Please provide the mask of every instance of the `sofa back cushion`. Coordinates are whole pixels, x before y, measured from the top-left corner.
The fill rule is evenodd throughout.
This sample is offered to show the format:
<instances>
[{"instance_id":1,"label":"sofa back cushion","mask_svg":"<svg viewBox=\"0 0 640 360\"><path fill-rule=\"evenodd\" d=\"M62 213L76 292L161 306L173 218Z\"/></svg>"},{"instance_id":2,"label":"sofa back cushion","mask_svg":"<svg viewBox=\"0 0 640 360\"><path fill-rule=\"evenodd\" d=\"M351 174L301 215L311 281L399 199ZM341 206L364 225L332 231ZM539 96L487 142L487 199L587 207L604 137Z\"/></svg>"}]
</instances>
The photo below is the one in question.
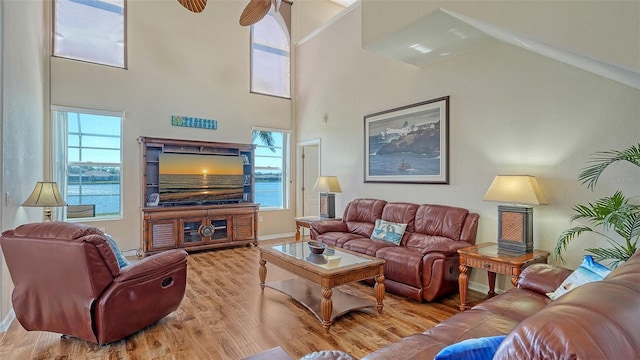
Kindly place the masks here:
<instances>
[{"instance_id":1,"label":"sofa back cushion","mask_svg":"<svg viewBox=\"0 0 640 360\"><path fill-rule=\"evenodd\" d=\"M415 216L418 208L417 204L401 202L386 203L380 219L390 222L402 224L407 224L401 244L405 244L409 235L415 231Z\"/></svg>"},{"instance_id":2,"label":"sofa back cushion","mask_svg":"<svg viewBox=\"0 0 640 360\"><path fill-rule=\"evenodd\" d=\"M460 237L465 220L468 213L467 209L449 206L424 204L418 207L415 218L415 232L435 236L448 238L456 241L460 240Z\"/></svg>"},{"instance_id":3,"label":"sofa back cushion","mask_svg":"<svg viewBox=\"0 0 640 360\"><path fill-rule=\"evenodd\" d=\"M381 218L383 210L387 202L383 200L373 199L355 199L346 205L343 217L343 221L346 223L348 231L361 236L370 237L373 230L376 219Z\"/></svg>"}]
</instances>

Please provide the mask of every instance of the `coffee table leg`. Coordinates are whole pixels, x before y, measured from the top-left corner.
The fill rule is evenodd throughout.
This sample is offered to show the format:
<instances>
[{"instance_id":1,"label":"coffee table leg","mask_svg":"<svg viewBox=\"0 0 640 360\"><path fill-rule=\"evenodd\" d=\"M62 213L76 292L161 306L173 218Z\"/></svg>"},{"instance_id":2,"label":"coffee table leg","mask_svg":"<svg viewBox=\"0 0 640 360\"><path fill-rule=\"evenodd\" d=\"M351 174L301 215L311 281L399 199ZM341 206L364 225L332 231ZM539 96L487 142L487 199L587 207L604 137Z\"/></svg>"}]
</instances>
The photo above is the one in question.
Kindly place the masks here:
<instances>
[{"instance_id":1,"label":"coffee table leg","mask_svg":"<svg viewBox=\"0 0 640 360\"><path fill-rule=\"evenodd\" d=\"M466 265L459 265L459 280L458 278L459 286L460 303L459 307L460 311L464 311L470 307L466 304L466 299L469 279L467 274L469 269Z\"/></svg>"},{"instance_id":2,"label":"coffee table leg","mask_svg":"<svg viewBox=\"0 0 640 360\"><path fill-rule=\"evenodd\" d=\"M383 274L376 276L376 283L374 286L374 290L376 298L377 304L377 310L379 314L381 314L383 310L383 301L385 293L385 287L384 282L385 278Z\"/></svg>"},{"instance_id":3,"label":"coffee table leg","mask_svg":"<svg viewBox=\"0 0 640 360\"><path fill-rule=\"evenodd\" d=\"M264 259L260 259L259 262L260 266L259 267L259 274L261 290L263 292L264 290L266 277L267 271L266 266L266 262Z\"/></svg>"},{"instance_id":4,"label":"coffee table leg","mask_svg":"<svg viewBox=\"0 0 640 360\"><path fill-rule=\"evenodd\" d=\"M296 222L296 230L295 237L296 241L299 241L301 236L300 227L301 227L300 223Z\"/></svg>"},{"instance_id":5,"label":"coffee table leg","mask_svg":"<svg viewBox=\"0 0 640 360\"><path fill-rule=\"evenodd\" d=\"M323 298L321 302L321 308L323 321L322 321L324 329L327 334L332 323L331 319L332 309L333 306L331 296L332 298L332 288L322 288L322 294Z\"/></svg>"}]
</instances>

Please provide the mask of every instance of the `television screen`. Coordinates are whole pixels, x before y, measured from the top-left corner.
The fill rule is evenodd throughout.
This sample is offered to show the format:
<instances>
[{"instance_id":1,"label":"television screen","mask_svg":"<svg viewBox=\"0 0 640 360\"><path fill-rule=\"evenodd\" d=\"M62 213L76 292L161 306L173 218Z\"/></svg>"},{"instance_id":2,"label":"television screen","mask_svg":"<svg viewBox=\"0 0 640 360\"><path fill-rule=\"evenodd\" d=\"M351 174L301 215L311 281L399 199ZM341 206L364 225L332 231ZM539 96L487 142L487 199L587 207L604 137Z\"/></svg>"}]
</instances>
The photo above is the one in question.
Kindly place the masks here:
<instances>
[{"instance_id":1,"label":"television screen","mask_svg":"<svg viewBox=\"0 0 640 360\"><path fill-rule=\"evenodd\" d=\"M159 187L160 203L165 205L178 204L192 204L239 202L243 200L243 166L242 157L236 156L161 153L159 160Z\"/></svg>"}]
</instances>

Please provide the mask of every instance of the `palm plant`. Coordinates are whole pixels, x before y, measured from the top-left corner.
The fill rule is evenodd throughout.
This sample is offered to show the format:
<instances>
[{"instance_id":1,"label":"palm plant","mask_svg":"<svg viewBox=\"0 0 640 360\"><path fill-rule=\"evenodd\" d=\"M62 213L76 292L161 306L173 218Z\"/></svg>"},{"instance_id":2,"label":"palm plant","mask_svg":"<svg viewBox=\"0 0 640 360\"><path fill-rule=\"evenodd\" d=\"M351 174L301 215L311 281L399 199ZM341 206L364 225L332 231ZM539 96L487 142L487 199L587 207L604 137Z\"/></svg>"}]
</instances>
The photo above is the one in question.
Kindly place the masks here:
<instances>
[{"instance_id":1,"label":"palm plant","mask_svg":"<svg viewBox=\"0 0 640 360\"><path fill-rule=\"evenodd\" d=\"M571 217L571 222L578 220L584 220L593 226L579 225L563 231L557 241L555 248L555 256L564 262L561 252L565 251L570 241L586 232L591 232L603 236L611 247L587 248L586 251L592 253L597 261L609 260L612 267L615 267L635 253L640 237L640 205L634 204L622 192L618 191L611 196L605 197L587 205L577 205L572 208L576 214ZM579 176L579 180L582 184L586 184L593 191L600 176L609 165L621 161L626 161L640 167L640 143L622 151L613 150L594 153L591 160L593 164L582 171ZM610 236L611 230L623 239L622 243ZM602 231L595 230L600 227Z\"/></svg>"},{"instance_id":2,"label":"palm plant","mask_svg":"<svg viewBox=\"0 0 640 360\"><path fill-rule=\"evenodd\" d=\"M252 134L252 142L254 142L256 138L259 138L263 144L270 148L271 152L276 152L275 145L275 141L273 137L272 132L268 131L264 131L254 130Z\"/></svg>"}]
</instances>

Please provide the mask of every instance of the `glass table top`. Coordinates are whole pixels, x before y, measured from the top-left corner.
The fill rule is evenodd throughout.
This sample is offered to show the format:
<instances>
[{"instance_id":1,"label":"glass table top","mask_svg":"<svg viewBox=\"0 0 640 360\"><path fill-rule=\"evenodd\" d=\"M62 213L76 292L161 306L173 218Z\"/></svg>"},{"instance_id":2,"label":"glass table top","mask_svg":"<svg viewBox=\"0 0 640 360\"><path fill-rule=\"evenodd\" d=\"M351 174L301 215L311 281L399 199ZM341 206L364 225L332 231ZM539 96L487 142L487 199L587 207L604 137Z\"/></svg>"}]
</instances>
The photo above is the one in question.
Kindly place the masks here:
<instances>
[{"instance_id":1,"label":"glass table top","mask_svg":"<svg viewBox=\"0 0 640 360\"><path fill-rule=\"evenodd\" d=\"M360 256L342 251L339 249L327 247L323 253L324 254L316 254L312 253L306 241L305 241L269 246L269 248L295 258L326 269L332 269L371 262L371 258Z\"/></svg>"}]
</instances>

